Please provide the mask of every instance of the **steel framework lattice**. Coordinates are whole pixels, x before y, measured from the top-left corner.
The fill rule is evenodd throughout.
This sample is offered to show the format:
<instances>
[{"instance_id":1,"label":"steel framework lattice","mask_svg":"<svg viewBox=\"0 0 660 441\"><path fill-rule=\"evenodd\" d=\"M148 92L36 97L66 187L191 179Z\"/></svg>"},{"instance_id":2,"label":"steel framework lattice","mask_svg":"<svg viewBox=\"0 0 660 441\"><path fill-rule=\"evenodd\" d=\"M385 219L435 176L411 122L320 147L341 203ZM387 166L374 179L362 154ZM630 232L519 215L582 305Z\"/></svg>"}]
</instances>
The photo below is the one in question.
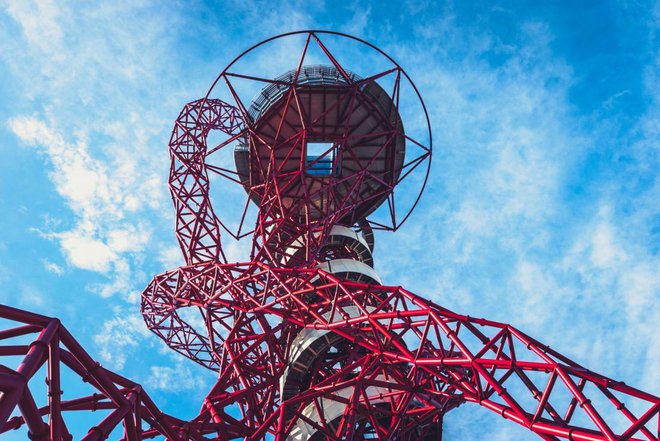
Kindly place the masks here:
<instances>
[{"instance_id":1,"label":"steel framework lattice","mask_svg":"<svg viewBox=\"0 0 660 441\"><path fill-rule=\"evenodd\" d=\"M163 435L169 439L321 440L374 439L405 440L440 440L444 414L463 403L478 405L531 430L544 440L658 440L660 398L590 371L510 325L454 313L398 286L384 286L373 266L374 229L396 230L408 217L420 197L408 198L408 208L401 217L395 187L405 180L423 189L430 165L431 139L424 103L406 73L381 50L352 37L330 32L306 31L276 37L256 45L228 65L205 98L187 104L176 121L170 142L171 165L169 182L176 213L176 233L186 265L156 276L142 294L142 313L149 328L177 352L218 373L218 380L204 401L199 415L188 423L161 413L139 386L98 366L56 320L1 306L0 317L21 323L0 333L3 341L39 332L32 345L0 345L0 356L24 355L19 368L0 370L0 432L26 424L33 439L70 440L64 417L68 411L105 409L111 412L85 439L103 439L121 423L127 441ZM272 42L293 37L303 38L303 49L293 69L273 79L236 70L239 61ZM341 65L324 40L337 37L362 44L391 65L374 74L361 76ZM211 204L211 182L216 174L246 189L246 205L236 230L216 216ZM250 262L228 263L219 239L222 229L239 238L253 234ZM59 371L62 362L98 391L91 396L62 400ZM423 141L404 130L404 82L418 103L427 127ZM43 364L47 363L48 405L38 409L27 383ZM259 84L258 96L248 104L241 96L238 80ZM232 148L236 167L212 164L212 155ZM250 203L258 208L254 231L242 232ZM225 137L216 147L206 147L211 130ZM229 98L219 99L221 86ZM322 57L311 57L315 48Z\"/></svg>"}]
</instances>

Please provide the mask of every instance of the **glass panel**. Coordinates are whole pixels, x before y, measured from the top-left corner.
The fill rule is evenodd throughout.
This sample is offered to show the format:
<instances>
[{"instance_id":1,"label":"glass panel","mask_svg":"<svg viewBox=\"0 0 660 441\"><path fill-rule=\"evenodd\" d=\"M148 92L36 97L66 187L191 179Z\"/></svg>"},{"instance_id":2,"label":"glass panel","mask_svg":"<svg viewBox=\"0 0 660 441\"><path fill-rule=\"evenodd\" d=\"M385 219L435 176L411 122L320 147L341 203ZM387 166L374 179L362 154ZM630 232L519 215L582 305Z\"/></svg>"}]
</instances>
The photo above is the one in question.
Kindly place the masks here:
<instances>
[{"instance_id":1,"label":"glass panel","mask_svg":"<svg viewBox=\"0 0 660 441\"><path fill-rule=\"evenodd\" d=\"M310 175L321 176L331 176L333 173L333 166L335 162L337 147L332 143L318 143L308 142L306 145L306 173Z\"/></svg>"}]
</instances>

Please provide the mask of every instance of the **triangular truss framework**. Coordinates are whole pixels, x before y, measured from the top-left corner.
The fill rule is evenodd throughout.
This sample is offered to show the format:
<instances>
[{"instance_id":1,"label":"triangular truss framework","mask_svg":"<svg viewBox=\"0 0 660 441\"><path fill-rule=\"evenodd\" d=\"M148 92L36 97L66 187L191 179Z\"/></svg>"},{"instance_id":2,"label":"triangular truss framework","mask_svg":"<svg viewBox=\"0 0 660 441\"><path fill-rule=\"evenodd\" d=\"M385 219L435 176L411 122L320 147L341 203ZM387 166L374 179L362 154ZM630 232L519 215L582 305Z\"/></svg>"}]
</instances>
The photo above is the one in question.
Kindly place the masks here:
<instances>
[{"instance_id":1,"label":"triangular truss framework","mask_svg":"<svg viewBox=\"0 0 660 441\"><path fill-rule=\"evenodd\" d=\"M322 261L336 257L372 262L373 228L396 229L402 221L397 219L394 186L430 161L431 146L409 137L397 123L401 81L408 76L397 66L361 79L345 68L321 40L322 31L298 32L306 39L297 67L289 78L271 80L227 70L220 77L235 101L231 103L207 97L187 104L178 117L170 141L171 166L169 184L176 213L176 233L186 265L156 276L142 294L142 313L149 328L177 352L218 373L218 380L203 402L199 415L187 422L162 413L140 386L102 367L88 355L58 320L0 305L0 316L7 326L0 333L0 372L0 434L25 425L32 440L71 440L68 419L74 412L99 412L100 420L83 439L99 440L121 431L125 440L143 440L161 435L171 440L234 440L373 439L422 440L441 439L443 415L462 404L480 406L528 429L544 440L658 440L660 398L589 370L510 325L454 313L400 287L381 286L369 271L370 283L352 280L350 273L333 273ZM375 133L385 149L397 136L420 149L420 155L407 156L395 178L384 180L374 172L369 158L351 157L359 175L343 193L332 193L318 183L341 186L347 178L316 180L301 170L285 171L274 154L266 161L252 159L250 181L236 171L207 163L208 156L237 142L262 143L275 152L285 148L294 151L333 112L348 116L362 105L390 130ZM235 238L254 234L251 263L227 263L220 241L221 230L229 231L211 207L209 172L248 188L244 217L251 199L260 203L255 230L246 232L242 221ZM340 98L313 116L301 102L303 81L299 79L311 44L324 54L338 78L327 89L335 88ZM283 88L281 112L268 140L231 82L237 80L254 81ZM335 228L353 210L378 198L390 209L391 224L360 219L339 236ZM387 92L394 105L385 111L360 95L367 86L392 75L394 87ZM90 394L74 398L62 394L62 369L89 386ZM38 408L32 379L45 374L47 405ZM227 137L220 145L207 149L206 140L210 130L218 130ZM381 179L380 191L359 191L362 181ZM328 213L301 220L300 212ZM294 187L304 189L297 198L286 192ZM344 132L342 142L351 145L351 134ZM198 314L201 320L190 321L189 314Z\"/></svg>"}]
</instances>

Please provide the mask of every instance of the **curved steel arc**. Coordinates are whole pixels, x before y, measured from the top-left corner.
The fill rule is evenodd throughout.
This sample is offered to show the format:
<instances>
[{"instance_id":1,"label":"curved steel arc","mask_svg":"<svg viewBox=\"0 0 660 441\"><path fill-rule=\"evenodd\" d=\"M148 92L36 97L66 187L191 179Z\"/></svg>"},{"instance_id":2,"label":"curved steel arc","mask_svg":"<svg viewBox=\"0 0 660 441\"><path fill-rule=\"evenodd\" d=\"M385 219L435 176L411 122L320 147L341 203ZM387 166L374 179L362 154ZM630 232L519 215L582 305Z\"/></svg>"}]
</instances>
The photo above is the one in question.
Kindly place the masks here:
<instances>
[{"instance_id":1,"label":"curved steel arc","mask_svg":"<svg viewBox=\"0 0 660 441\"><path fill-rule=\"evenodd\" d=\"M142 308L149 327L175 350L221 374L195 422L230 422L234 433L242 433L246 439L261 439L269 434L283 440L309 429L332 439L346 439L367 422L374 435L383 438L417 439L421 435L410 428L437 426L446 412L464 402L474 402L526 427L545 439L658 439L648 421L658 418L658 398L595 374L508 325L455 314L399 288L350 283L318 269L295 269L274 267L258 261L242 264L221 264L218 259L187 259L189 265L156 277L144 293ZM280 403L278 385L287 368L291 339L305 327L335 334L361 354L358 362L333 367L296 395ZM180 242L190 246L184 253L208 257L208 247L198 246L206 238L217 238L215 256L221 255L219 237L187 227L191 224L184 221ZM194 188L209 192L202 155L185 156L193 165L181 169L193 177ZM173 179L176 194L194 201L181 206L200 212L199 220L210 214L210 201L190 198L204 194L179 190L176 185L187 180ZM310 410L334 403L341 403L346 410L339 421L323 421L324 415ZM204 316L204 329L196 329L184 319L183 310L194 307ZM205 134L210 120L185 116L191 134ZM648 405L644 414L635 415L623 404L624 398ZM622 429L607 421L617 412L630 422ZM277 230L258 225L257 233L264 236L264 244ZM207 103L217 103L207 97L192 104L202 115ZM245 112L222 102L238 121ZM595 407L604 401L614 404L608 412ZM242 56L273 38L250 48L229 64L227 70ZM190 138L191 144L205 151L205 143ZM233 129L217 125L228 135L235 135ZM231 417L235 408L241 408L241 418ZM380 400L369 396L375 390L380 391ZM360 313L347 314L347 308L357 308ZM386 419L373 419L375 414L387 415ZM390 399L382 401L384 387ZM314 36L315 31L307 31L308 41ZM273 317L280 317L279 324L273 325Z\"/></svg>"},{"instance_id":2,"label":"curved steel arc","mask_svg":"<svg viewBox=\"0 0 660 441\"><path fill-rule=\"evenodd\" d=\"M303 408L321 397L333 396L339 401L347 399L332 394L354 386L357 395L368 395L367 389L377 383L377 375L399 373L399 382L388 383L398 403L415 401L425 403L428 409L444 412L464 402L475 403L533 431L544 439L605 440L656 440L660 398L591 371L509 325L454 313L401 288L347 282L319 269L272 268L259 264L216 265L216 284L247 315L278 316L293 329L303 327L335 333L365 351L360 371L363 383L353 374L355 366L349 366L284 403L277 410L278 415L292 414L303 419ZM281 434L288 433L272 414L270 407L260 418L265 423L252 436L268 433ZM204 307L215 307L218 294L214 290L198 293L197 301ZM345 439L346 433L339 431L331 439ZM373 370L366 369L367 360L376 360ZM144 298L145 304L157 300ZM357 316L348 310L362 311ZM315 303L308 301L313 292ZM643 409L636 415L632 409Z\"/></svg>"},{"instance_id":3,"label":"curved steel arc","mask_svg":"<svg viewBox=\"0 0 660 441\"><path fill-rule=\"evenodd\" d=\"M220 229L225 227L211 206L209 172L225 172L205 162L208 154L231 143L207 150L208 131L220 130L232 141L248 135L270 148L254 129L245 109L208 97L217 83L242 56L275 39L300 34L308 36L295 76L299 75L308 43L315 40L347 83L354 83L351 76L320 41L319 34L337 35L363 43L385 56L411 84L429 123L426 107L414 83L393 59L372 44L343 33L313 30L283 34L254 45L229 63L204 98L186 104L177 119L169 144L171 162L169 185L176 213L176 234L186 265L156 276L142 293L141 309L148 327L176 351L219 374L217 381L203 402L198 416L187 422L163 414L139 385L103 368L90 357L57 320L0 305L0 318L11 321L11 327L0 331L0 357L20 357L18 367L0 366L0 433L25 425L32 440L71 441L68 416L73 411L104 411L101 421L82 438L98 441L121 429L124 440L136 441L161 435L170 440L319 440L373 439L422 440L440 439L443 416L463 403L474 403L528 429L544 440L658 440L660 399L654 395L594 373L507 324L454 313L400 287L360 283L365 273L374 283L379 280L372 267L373 238L364 218L351 225L339 225L345 213L377 194L377 188L351 196L374 162L357 171L361 175L344 195L325 196L317 178L300 187L302 196L293 193L294 179L304 180L303 169L280 175L272 155L261 173L260 213L253 240L253 262L228 264L221 246ZM294 151L304 139L305 126L299 93L290 87L275 140ZM95 390L91 395L77 397L63 396L61 368L66 367ZM298 112L303 130L283 142L278 136L288 110ZM38 407L29 381L43 372L46 365L47 405ZM374 175L387 192L387 203L393 205L394 184ZM392 216L394 230L410 216L410 210L399 224ZM430 158L430 146L420 146Z\"/></svg>"},{"instance_id":4,"label":"curved steel arc","mask_svg":"<svg viewBox=\"0 0 660 441\"><path fill-rule=\"evenodd\" d=\"M169 186L176 213L176 235L186 263L191 264L207 261L226 261L221 245L220 234L221 223L213 210L209 197L209 178L206 163L207 146L206 139L210 130L220 130L230 136L235 136L243 130L242 119L235 108L219 100L205 98L185 105L176 121L169 144L171 162L169 180Z\"/></svg>"}]
</instances>

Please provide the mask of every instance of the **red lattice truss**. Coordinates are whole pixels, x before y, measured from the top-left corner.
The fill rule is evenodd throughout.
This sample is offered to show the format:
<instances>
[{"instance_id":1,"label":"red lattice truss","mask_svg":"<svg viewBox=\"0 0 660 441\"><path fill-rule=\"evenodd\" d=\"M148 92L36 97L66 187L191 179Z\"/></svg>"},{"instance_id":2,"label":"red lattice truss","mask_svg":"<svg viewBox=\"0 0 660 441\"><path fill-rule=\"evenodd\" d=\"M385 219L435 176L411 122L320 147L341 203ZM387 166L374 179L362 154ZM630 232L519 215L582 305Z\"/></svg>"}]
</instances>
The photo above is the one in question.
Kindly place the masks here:
<instances>
[{"instance_id":1,"label":"red lattice truss","mask_svg":"<svg viewBox=\"0 0 660 441\"><path fill-rule=\"evenodd\" d=\"M178 118L170 141L171 164L170 187L177 215L176 233L187 265L156 276L142 294L142 310L147 326L174 350L218 373L218 380L202 404L200 415L187 423L162 413L138 385L99 366L56 320L0 305L0 317L12 322L0 335L0 356L23 357L15 370L3 365L0 370L0 433L26 424L33 439L70 440L66 416L76 411L106 410L107 415L84 439L104 439L116 428L123 425L123 440L140 440L162 435L171 440L198 439L288 439L303 426L331 440L359 439L368 435L382 439L439 439L443 414L464 403L481 406L536 433L543 440L658 440L660 398L591 371L509 325L454 313L399 287L353 283L315 267L284 267L257 246L252 263L227 264L220 243L221 223L210 206L206 138L210 130L220 130L233 141L246 134L245 111L219 100L203 99L187 104ZM316 365L308 385L284 396L281 383L294 339L302 330L321 333L337 350ZM63 399L60 372L64 366L96 391L88 396ZM47 405L40 408L34 402L32 380L45 364ZM342 404L341 418L325 421L323 408L332 402ZM233 173L216 168L212 170L239 182ZM201 327L188 320L190 314L201 315ZM274 235L272 223L256 229ZM30 344L23 343L28 335L37 335ZM261 215L259 222L267 222L268 215Z\"/></svg>"}]
</instances>

